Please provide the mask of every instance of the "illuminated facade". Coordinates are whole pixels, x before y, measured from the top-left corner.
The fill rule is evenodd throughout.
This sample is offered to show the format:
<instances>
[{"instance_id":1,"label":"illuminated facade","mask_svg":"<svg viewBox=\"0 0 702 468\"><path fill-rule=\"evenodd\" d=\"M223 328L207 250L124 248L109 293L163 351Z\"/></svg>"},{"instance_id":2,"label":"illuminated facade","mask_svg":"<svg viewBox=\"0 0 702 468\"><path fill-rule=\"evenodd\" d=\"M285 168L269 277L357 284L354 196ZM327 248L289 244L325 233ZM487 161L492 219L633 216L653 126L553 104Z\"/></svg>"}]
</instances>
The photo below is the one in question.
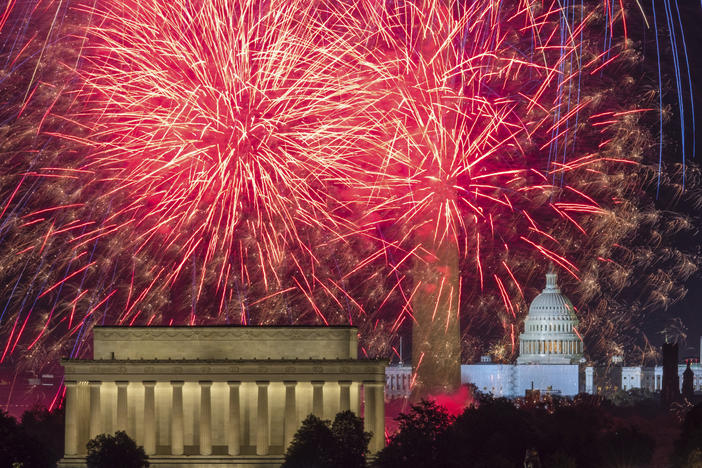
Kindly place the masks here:
<instances>
[{"instance_id":1,"label":"illuminated facade","mask_svg":"<svg viewBox=\"0 0 702 468\"><path fill-rule=\"evenodd\" d=\"M559 364L563 365L578 364L583 356L583 344L576 332L579 322L576 316L571 302L560 290L557 283L557 274L549 271L546 275L546 287L531 303L528 314L524 323L524 332L520 334L518 364Z\"/></svg>"},{"instance_id":2,"label":"illuminated facade","mask_svg":"<svg viewBox=\"0 0 702 468\"><path fill-rule=\"evenodd\" d=\"M662 391L663 370L663 366L626 366L622 368L622 377L621 386L622 390L642 389L654 392ZM682 363L678 363L678 380L680 387L682 391L683 374L687 367L687 362L689 362L691 371L693 372L693 388L696 393L702 392L702 336L700 339L700 356L694 358L688 357L684 358Z\"/></svg>"},{"instance_id":3,"label":"illuminated facade","mask_svg":"<svg viewBox=\"0 0 702 468\"><path fill-rule=\"evenodd\" d=\"M580 393L607 394L621 390L643 389L652 392L661 392L663 383L663 366L624 366L622 356L614 356L608 365L583 366L583 344L576 332L579 324L571 301L558 289L556 273L547 273L546 278L546 287L531 303L524 325L524 332L520 334L520 354L515 364L493 363L489 356L482 357L480 363L461 365L461 383L475 385L479 391L498 397L524 397L527 390L538 390L543 394L552 394L562 396L574 396ZM411 366L390 366L386 370L386 397L391 398L406 397L410 396ZM700 338L700 358L684 358L693 373L693 390L702 394L702 338ZM679 385L682 391L683 373L687 367L686 362L677 365Z\"/></svg>"},{"instance_id":4,"label":"illuminated facade","mask_svg":"<svg viewBox=\"0 0 702 468\"><path fill-rule=\"evenodd\" d=\"M384 360L357 360L357 329L352 327L222 327L96 327L94 331L94 360L64 360L66 392L66 420L65 455L60 467L85 467L86 442L99 434L124 430L146 450L151 466L174 468L245 466L280 466L285 449L304 418L311 413L330 420L337 412L348 409L364 416L365 430L374 433L369 447L374 453L384 446Z\"/></svg>"},{"instance_id":5,"label":"illuminated facade","mask_svg":"<svg viewBox=\"0 0 702 468\"><path fill-rule=\"evenodd\" d=\"M487 356L478 363L461 366L462 382L474 384L479 391L499 397L515 397L524 396L527 390L539 390L543 393L565 396L573 396L585 390L585 375L580 366L583 356L583 344L576 332L579 323L570 300L562 294L558 286L556 273L550 271L546 276L546 287L531 303L524 325L524 331L520 336L520 353L516 364L504 364L492 363Z\"/></svg>"}]
</instances>

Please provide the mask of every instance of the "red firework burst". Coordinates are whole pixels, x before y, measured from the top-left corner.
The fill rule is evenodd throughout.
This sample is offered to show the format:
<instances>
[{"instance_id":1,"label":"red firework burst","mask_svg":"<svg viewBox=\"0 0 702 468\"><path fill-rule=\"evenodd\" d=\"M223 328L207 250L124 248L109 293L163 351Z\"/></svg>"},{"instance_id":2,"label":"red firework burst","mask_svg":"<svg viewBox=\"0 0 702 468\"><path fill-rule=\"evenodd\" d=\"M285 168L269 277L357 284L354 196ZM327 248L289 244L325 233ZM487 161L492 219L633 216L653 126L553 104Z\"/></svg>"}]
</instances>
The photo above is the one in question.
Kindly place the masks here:
<instances>
[{"instance_id":1,"label":"red firework burst","mask_svg":"<svg viewBox=\"0 0 702 468\"><path fill-rule=\"evenodd\" d=\"M126 324L226 322L353 322L361 325L369 353L384 352L404 322L413 322L415 363L424 388L455 386L461 324L488 314L513 345L537 265L550 259L589 289L593 269L629 231L616 224L636 209L619 204L625 189L611 183L639 153L623 154L640 110L633 103L608 99L616 90L602 73L631 59L626 41L600 47L589 32L604 20L614 38L615 10L570 3L515 1L438 2L187 0L107 0L72 10L63 27L55 26L60 10L49 10L48 31L69 31L70 47L46 39L19 107L28 128L13 154L3 216L12 235L2 254L22 288L7 293L17 310L6 324L8 335L5 357L26 340L28 351L49 347L51 355L60 355L77 336L77 355L86 332L98 321ZM39 66L45 51L67 82L48 75ZM12 59L15 64L37 43L36 33Z\"/></svg>"}]
</instances>

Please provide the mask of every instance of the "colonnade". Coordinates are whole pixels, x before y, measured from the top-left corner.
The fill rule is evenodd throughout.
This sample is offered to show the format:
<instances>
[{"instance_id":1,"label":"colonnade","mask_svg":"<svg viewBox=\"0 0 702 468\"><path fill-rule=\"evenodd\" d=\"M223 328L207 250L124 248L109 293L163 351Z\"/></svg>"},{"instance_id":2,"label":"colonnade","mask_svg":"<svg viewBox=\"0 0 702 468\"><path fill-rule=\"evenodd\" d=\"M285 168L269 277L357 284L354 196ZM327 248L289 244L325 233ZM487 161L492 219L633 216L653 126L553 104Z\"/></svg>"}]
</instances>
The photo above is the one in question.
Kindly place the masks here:
<instances>
[{"instance_id":1,"label":"colonnade","mask_svg":"<svg viewBox=\"0 0 702 468\"><path fill-rule=\"evenodd\" d=\"M412 369L408 366L401 366L397 367L388 367L386 370L386 395L388 398L409 397L411 393L411 385Z\"/></svg>"},{"instance_id":2,"label":"colonnade","mask_svg":"<svg viewBox=\"0 0 702 468\"><path fill-rule=\"evenodd\" d=\"M411 380L411 373L406 374L391 374L387 376L387 382L388 390L393 391L393 390L404 391L409 389Z\"/></svg>"},{"instance_id":3,"label":"colonnade","mask_svg":"<svg viewBox=\"0 0 702 468\"><path fill-rule=\"evenodd\" d=\"M127 429L129 408L127 395L128 381L116 381L116 418L112 428L102 428L101 399L106 396L102 393L103 381L89 381L89 404L88 433L91 439L101 433ZM380 382L363 382L364 406L364 430L374 433L369 449L373 452L380 450L384 443L384 384ZM242 444L240 424L242 416L241 381L227 381L229 412L225 415L224 438L229 456L241 455ZM77 381L67 380L65 401L66 415L65 452L67 456L85 454L85 448L79 441L83 432L79 412ZM270 380L256 380L255 422L252 428L255 433L255 449L257 455L268 455L270 450L269 403ZM170 434L170 455L184 455L184 431L183 388L185 380L169 381L171 389ZM200 398L199 429L197 440L200 455L212 455L212 406L211 389L213 381L198 381ZM144 393L143 408L138 408L143 414L143 446L147 455L156 455L156 413L155 394L156 380L143 380ZM283 419L284 445L288 446L299 426L297 403L298 381L287 380L282 382L285 388ZM312 412L322 418L325 401L324 388L325 381L312 381ZM351 410L351 391L352 381L339 381L339 411Z\"/></svg>"},{"instance_id":4,"label":"colonnade","mask_svg":"<svg viewBox=\"0 0 702 468\"><path fill-rule=\"evenodd\" d=\"M520 342L520 354L580 354L582 351L582 345L580 341L566 340L524 340Z\"/></svg>"}]
</instances>

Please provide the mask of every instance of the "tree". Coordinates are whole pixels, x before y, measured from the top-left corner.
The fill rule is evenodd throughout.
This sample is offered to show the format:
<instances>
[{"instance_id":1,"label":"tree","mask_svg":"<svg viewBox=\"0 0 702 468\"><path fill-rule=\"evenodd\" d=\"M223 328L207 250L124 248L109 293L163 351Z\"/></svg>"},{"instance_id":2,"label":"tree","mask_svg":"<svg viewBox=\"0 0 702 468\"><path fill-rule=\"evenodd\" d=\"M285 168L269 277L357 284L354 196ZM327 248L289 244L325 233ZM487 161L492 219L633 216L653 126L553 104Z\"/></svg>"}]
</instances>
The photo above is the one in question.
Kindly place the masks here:
<instances>
[{"instance_id":1,"label":"tree","mask_svg":"<svg viewBox=\"0 0 702 468\"><path fill-rule=\"evenodd\" d=\"M674 451L671 458L671 466L685 468L695 466L693 461L699 458L699 454L702 450L702 404L697 404L688 412L683 423L681 432L675 443Z\"/></svg>"},{"instance_id":2,"label":"tree","mask_svg":"<svg viewBox=\"0 0 702 468\"><path fill-rule=\"evenodd\" d=\"M339 468L358 468L366 466L365 460L368 453L368 445L372 435L371 433L363 431L363 420L355 415L352 411L348 410L337 414L331 428L331 431L337 445L337 449L334 454L335 466Z\"/></svg>"},{"instance_id":3,"label":"tree","mask_svg":"<svg viewBox=\"0 0 702 468\"><path fill-rule=\"evenodd\" d=\"M18 424L16 420L0 409L0 467L9 467L18 465L24 468L45 468L55 466L57 459L53 457L43 442L30 436L24 428Z\"/></svg>"},{"instance_id":4,"label":"tree","mask_svg":"<svg viewBox=\"0 0 702 468\"><path fill-rule=\"evenodd\" d=\"M526 453L534 452L531 460L540 459L542 444L539 430L535 423L535 418L532 411L515 407L512 401L504 398L494 398L488 395L481 395L476 405L468 407L462 414L458 416L453 424L446 432L439 446L443 457L442 466L459 468L467 465L465 460L471 460L471 467L490 468L523 466Z\"/></svg>"},{"instance_id":5,"label":"tree","mask_svg":"<svg viewBox=\"0 0 702 468\"><path fill-rule=\"evenodd\" d=\"M285 461L280 468L333 468L332 452L334 449L334 438L330 428L330 421L321 419L311 413L301 424L285 454Z\"/></svg>"},{"instance_id":6,"label":"tree","mask_svg":"<svg viewBox=\"0 0 702 468\"><path fill-rule=\"evenodd\" d=\"M544 414L538 424L542 432L542 442L541 447L544 453L551 453L562 451L574 459L577 467L600 467L602 460L600 447L602 434L612 426L611 407L608 402L589 395L580 395L570 402L567 401L553 409L551 413Z\"/></svg>"},{"instance_id":7,"label":"tree","mask_svg":"<svg viewBox=\"0 0 702 468\"><path fill-rule=\"evenodd\" d=\"M577 468L577 464L575 459L569 454L562 450L558 450L548 456L545 460L544 466L552 468Z\"/></svg>"},{"instance_id":8,"label":"tree","mask_svg":"<svg viewBox=\"0 0 702 468\"><path fill-rule=\"evenodd\" d=\"M702 466L702 449L697 448L690 452L686 460L684 460L680 466L683 468L698 468Z\"/></svg>"},{"instance_id":9,"label":"tree","mask_svg":"<svg viewBox=\"0 0 702 468\"><path fill-rule=\"evenodd\" d=\"M63 455L64 451L64 408L51 409L36 407L23 413L21 419L21 425L27 435L39 442L45 448L50 459L51 464L45 466L54 466Z\"/></svg>"},{"instance_id":10,"label":"tree","mask_svg":"<svg viewBox=\"0 0 702 468\"><path fill-rule=\"evenodd\" d=\"M601 454L603 459L599 466L626 467L632 466L636 467L641 466L647 466L651 460L655 447L655 440L651 437L638 431L635 427L629 427L606 433L602 438L600 442L600 446L598 450Z\"/></svg>"},{"instance_id":11,"label":"tree","mask_svg":"<svg viewBox=\"0 0 702 468\"><path fill-rule=\"evenodd\" d=\"M640 408L645 407L657 410L660 400L660 399L656 394L645 388L631 388L633 389L625 390L619 389L612 394L610 398L612 404L617 407L632 407L636 406Z\"/></svg>"},{"instance_id":12,"label":"tree","mask_svg":"<svg viewBox=\"0 0 702 468\"><path fill-rule=\"evenodd\" d=\"M90 440L87 444L88 455L87 456L87 468L149 468L148 457L144 451L143 447L137 446L135 441L130 438L124 431L117 431L114 436L107 434L101 434Z\"/></svg>"},{"instance_id":13,"label":"tree","mask_svg":"<svg viewBox=\"0 0 702 468\"><path fill-rule=\"evenodd\" d=\"M305 419L295 435L285 454L285 461L281 468L360 468L365 466L365 458L368 452L368 444L372 434L363 431L363 420L350 411L345 411L337 414L332 424L329 420L323 420L311 414Z\"/></svg>"},{"instance_id":14,"label":"tree","mask_svg":"<svg viewBox=\"0 0 702 468\"><path fill-rule=\"evenodd\" d=\"M434 467L439 465L438 461L440 456L439 441L454 421L453 417L449 415L445 408L438 405L434 401L421 400L418 405L413 405L407 414L400 414L397 419L399 423L399 431L390 440L389 444L379 452L376 458L376 466L384 468L405 467L410 466L418 468L427 467Z\"/></svg>"}]
</instances>

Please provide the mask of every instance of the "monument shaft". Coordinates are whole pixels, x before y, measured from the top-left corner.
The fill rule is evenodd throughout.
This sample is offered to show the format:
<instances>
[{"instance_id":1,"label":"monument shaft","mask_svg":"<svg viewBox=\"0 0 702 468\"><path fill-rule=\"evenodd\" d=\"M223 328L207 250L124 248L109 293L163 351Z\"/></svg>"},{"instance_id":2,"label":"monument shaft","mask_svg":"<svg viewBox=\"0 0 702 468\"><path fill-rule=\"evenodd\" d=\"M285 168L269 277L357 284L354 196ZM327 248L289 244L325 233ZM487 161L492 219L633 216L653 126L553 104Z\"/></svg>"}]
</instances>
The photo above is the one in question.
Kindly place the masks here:
<instances>
[{"instance_id":1,"label":"monument shaft","mask_svg":"<svg viewBox=\"0 0 702 468\"><path fill-rule=\"evenodd\" d=\"M453 239L434 240L433 233L427 233L428 239L423 239L424 251L419 253L421 258L416 260L413 275L417 289L412 298L412 309L414 316L413 329L412 362L416 374L412 397L416 399L432 394L454 392L460 385L460 358L461 354L459 320L460 289L459 284L459 249Z\"/></svg>"}]
</instances>

